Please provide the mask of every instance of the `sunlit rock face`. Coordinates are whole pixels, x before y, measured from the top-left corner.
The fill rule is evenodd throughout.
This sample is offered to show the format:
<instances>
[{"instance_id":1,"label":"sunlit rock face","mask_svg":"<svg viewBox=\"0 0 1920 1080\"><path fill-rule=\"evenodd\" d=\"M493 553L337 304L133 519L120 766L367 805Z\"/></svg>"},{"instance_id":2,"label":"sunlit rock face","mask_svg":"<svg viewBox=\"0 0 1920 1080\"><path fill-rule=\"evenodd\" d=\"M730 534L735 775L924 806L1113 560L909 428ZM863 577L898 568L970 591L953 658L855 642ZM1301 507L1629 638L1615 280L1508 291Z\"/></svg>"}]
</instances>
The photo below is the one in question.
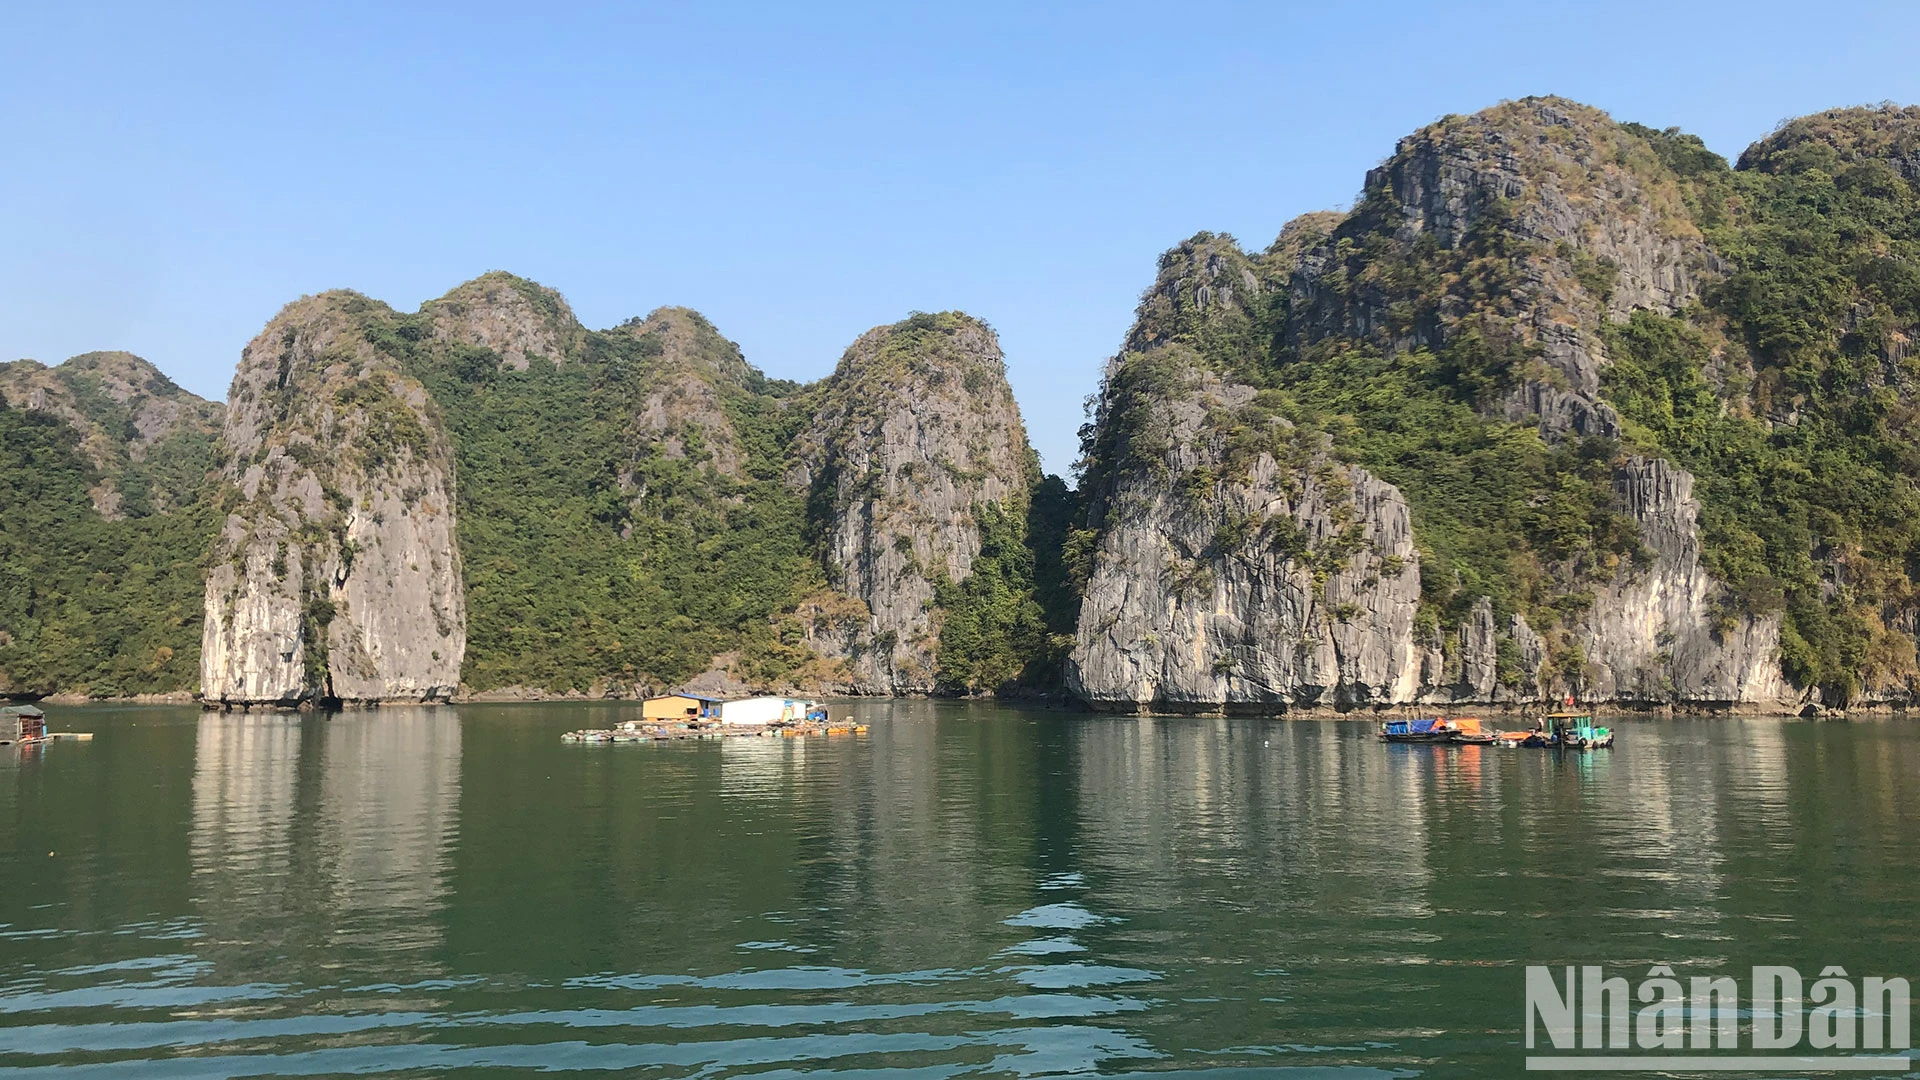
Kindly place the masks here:
<instances>
[{"instance_id":1,"label":"sunlit rock face","mask_svg":"<svg viewBox=\"0 0 1920 1080\"><path fill-rule=\"evenodd\" d=\"M814 648L844 657L858 690L885 693L925 693L933 690L939 627L934 603L936 578L965 582L981 547L979 513L986 507L1023 516L1038 468L1010 389L997 336L983 322L950 311L873 329L854 342L822 389L820 410L802 441L795 482L809 487L831 585L868 609L866 623L841 636L816 637Z\"/></svg>"},{"instance_id":2,"label":"sunlit rock face","mask_svg":"<svg viewBox=\"0 0 1920 1080\"><path fill-rule=\"evenodd\" d=\"M1575 688L1586 698L1655 705L1779 705L1795 698L1778 663L1779 615L1745 615L1703 563L1692 476L1670 462L1617 449L1622 422L1601 394L1609 326L1640 312L1682 314L1726 267L1689 218L1680 179L1640 135L1596 110L1560 99L1533 98L1439 121L1401 140L1349 214L1304 214L1263 253L1248 254L1229 237L1204 232L1166 253L1099 395L1088 451L1087 526L1097 536L1069 676L1069 691L1098 707L1285 712L1288 708L1522 702L1556 699ZM1444 634L1421 604L1420 523L1403 494L1418 494L1418 475L1396 476L1406 493L1315 445L1286 448L1267 433L1283 430L1287 376L1355 349L1377 356L1441 350L1463 339L1511 359L1507 381L1472 404L1484 418L1532 427L1548 445L1612 445L1612 510L1636 526L1645 558L1622 559L1598 581L1549 566L1582 601L1559 611L1496 611L1485 597L1455 609Z\"/></svg>"},{"instance_id":3,"label":"sunlit rock face","mask_svg":"<svg viewBox=\"0 0 1920 1080\"><path fill-rule=\"evenodd\" d=\"M1418 563L1407 506L1396 488L1328 458L1321 438L1297 432L1282 420L1256 416L1255 391L1181 362L1177 349L1172 357L1137 361L1167 364L1150 394L1141 394L1126 370L1109 380L1114 406L1144 412L1127 420L1128 444L1114 449L1123 464L1100 497L1104 527L1092 564L1068 672L1070 692L1101 709L1284 711L1290 707L1378 705L1411 702L1418 693L1421 657L1412 637L1419 596ZM1255 447L1227 432L1264 423Z\"/></svg>"},{"instance_id":4,"label":"sunlit rock face","mask_svg":"<svg viewBox=\"0 0 1920 1080\"><path fill-rule=\"evenodd\" d=\"M465 645L465 610L459 552L454 540L453 463L448 439L424 389L367 340L362 321L375 303L353 293L335 292L299 300L282 311L245 350L234 380L223 437L227 512L206 584L201 687L206 701L226 705L293 705L316 700L375 702L446 699L456 689Z\"/></svg>"}]
</instances>

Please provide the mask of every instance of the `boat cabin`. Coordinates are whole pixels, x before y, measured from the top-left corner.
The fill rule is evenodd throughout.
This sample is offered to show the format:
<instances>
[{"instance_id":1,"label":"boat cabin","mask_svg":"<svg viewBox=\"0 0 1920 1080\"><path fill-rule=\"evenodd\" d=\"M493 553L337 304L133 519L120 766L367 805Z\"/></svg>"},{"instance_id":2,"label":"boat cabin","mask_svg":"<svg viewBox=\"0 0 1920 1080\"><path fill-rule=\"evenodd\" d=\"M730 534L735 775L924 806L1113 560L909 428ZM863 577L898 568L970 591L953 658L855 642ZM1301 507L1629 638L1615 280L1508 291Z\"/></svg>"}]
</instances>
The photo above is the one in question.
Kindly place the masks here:
<instances>
[{"instance_id":1,"label":"boat cabin","mask_svg":"<svg viewBox=\"0 0 1920 1080\"><path fill-rule=\"evenodd\" d=\"M1597 724L1591 713L1566 711L1550 713L1546 718L1547 728L1561 745L1574 749L1597 749L1610 748L1613 744L1613 733L1609 727Z\"/></svg>"},{"instance_id":2,"label":"boat cabin","mask_svg":"<svg viewBox=\"0 0 1920 1080\"><path fill-rule=\"evenodd\" d=\"M44 738L46 734L45 714L33 705L0 708L0 745Z\"/></svg>"},{"instance_id":3,"label":"boat cabin","mask_svg":"<svg viewBox=\"0 0 1920 1080\"><path fill-rule=\"evenodd\" d=\"M647 698L642 702L642 717L647 722L709 720L718 718L723 699L691 694L679 693Z\"/></svg>"}]
</instances>

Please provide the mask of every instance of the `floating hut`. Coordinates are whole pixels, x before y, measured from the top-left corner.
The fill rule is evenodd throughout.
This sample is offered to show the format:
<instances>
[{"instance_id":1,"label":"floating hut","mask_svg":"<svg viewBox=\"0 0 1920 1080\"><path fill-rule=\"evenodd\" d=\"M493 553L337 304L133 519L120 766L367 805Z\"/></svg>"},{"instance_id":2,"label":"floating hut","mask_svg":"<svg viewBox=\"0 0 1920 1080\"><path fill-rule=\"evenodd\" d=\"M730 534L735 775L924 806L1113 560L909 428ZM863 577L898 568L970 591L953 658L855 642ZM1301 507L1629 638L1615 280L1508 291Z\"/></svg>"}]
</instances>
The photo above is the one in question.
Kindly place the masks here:
<instances>
[{"instance_id":1,"label":"floating hut","mask_svg":"<svg viewBox=\"0 0 1920 1080\"><path fill-rule=\"evenodd\" d=\"M724 726L766 726L785 723L825 722L828 710L824 703L774 696L762 696L722 702L719 706L719 718Z\"/></svg>"},{"instance_id":2,"label":"floating hut","mask_svg":"<svg viewBox=\"0 0 1920 1080\"><path fill-rule=\"evenodd\" d=\"M727 701L680 693L646 700L645 719L628 720L611 729L585 729L563 733L562 741L572 743L621 743L674 741L690 739L746 737L804 737L818 735L861 735L868 729L847 719L836 726L830 722L827 704L806 699L766 696Z\"/></svg>"},{"instance_id":3,"label":"floating hut","mask_svg":"<svg viewBox=\"0 0 1920 1080\"><path fill-rule=\"evenodd\" d=\"M642 719L646 722L677 722L718 719L723 699L685 693L674 693L645 699L642 703Z\"/></svg>"},{"instance_id":4,"label":"floating hut","mask_svg":"<svg viewBox=\"0 0 1920 1080\"><path fill-rule=\"evenodd\" d=\"M44 739L47 733L44 713L36 707L29 705L0 708L0 745Z\"/></svg>"}]
</instances>

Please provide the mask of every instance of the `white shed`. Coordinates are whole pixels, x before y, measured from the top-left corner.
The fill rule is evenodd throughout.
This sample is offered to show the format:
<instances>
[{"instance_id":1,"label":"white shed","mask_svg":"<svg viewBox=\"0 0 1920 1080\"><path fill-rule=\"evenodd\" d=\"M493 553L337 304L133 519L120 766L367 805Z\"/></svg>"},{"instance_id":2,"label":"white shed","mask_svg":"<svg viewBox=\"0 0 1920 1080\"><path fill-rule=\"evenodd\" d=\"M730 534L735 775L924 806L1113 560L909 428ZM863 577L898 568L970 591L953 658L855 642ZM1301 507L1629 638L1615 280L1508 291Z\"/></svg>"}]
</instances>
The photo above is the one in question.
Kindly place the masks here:
<instances>
[{"instance_id":1,"label":"white shed","mask_svg":"<svg viewBox=\"0 0 1920 1080\"><path fill-rule=\"evenodd\" d=\"M776 696L762 696L724 702L719 706L721 722L726 725L762 726L783 722L798 722L807 720L811 714L824 713L825 705L803 699L784 698Z\"/></svg>"}]
</instances>

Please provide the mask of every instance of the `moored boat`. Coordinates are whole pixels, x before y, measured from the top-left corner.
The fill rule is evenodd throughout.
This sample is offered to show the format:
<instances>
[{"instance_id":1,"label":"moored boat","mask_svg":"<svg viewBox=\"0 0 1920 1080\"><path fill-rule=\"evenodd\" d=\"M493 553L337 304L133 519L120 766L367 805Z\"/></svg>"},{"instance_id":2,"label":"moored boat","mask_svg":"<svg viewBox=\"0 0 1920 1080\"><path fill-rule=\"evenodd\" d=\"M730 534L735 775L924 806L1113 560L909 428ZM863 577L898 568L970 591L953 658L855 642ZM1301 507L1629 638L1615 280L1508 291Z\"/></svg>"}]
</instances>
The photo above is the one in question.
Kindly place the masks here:
<instances>
[{"instance_id":1,"label":"moored boat","mask_svg":"<svg viewBox=\"0 0 1920 1080\"><path fill-rule=\"evenodd\" d=\"M1380 727L1380 739L1392 743L1483 745L1493 744L1497 736L1487 731L1479 718L1422 718L1384 721Z\"/></svg>"},{"instance_id":2,"label":"moored boat","mask_svg":"<svg viewBox=\"0 0 1920 1080\"><path fill-rule=\"evenodd\" d=\"M1586 750L1612 748L1614 735L1610 728L1596 724L1591 714L1571 713L1555 713L1547 718L1552 728L1559 737L1560 744L1567 749Z\"/></svg>"},{"instance_id":3,"label":"moored boat","mask_svg":"<svg viewBox=\"0 0 1920 1080\"><path fill-rule=\"evenodd\" d=\"M1444 743L1449 741L1453 730L1448 721L1440 718L1421 718L1417 719L1389 720L1381 724L1380 739L1392 743Z\"/></svg>"},{"instance_id":4,"label":"moored boat","mask_svg":"<svg viewBox=\"0 0 1920 1080\"><path fill-rule=\"evenodd\" d=\"M1450 725L1449 742L1457 744L1472 745L1490 745L1496 740L1495 734L1486 730L1478 718L1457 718L1446 722Z\"/></svg>"},{"instance_id":5,"label":"moored boat","mask_svg":"<svg viewBox=\"0 0 1920 1080\"><path fill-rule=\"evenodd\" d=\"M1549 747L1557 745L1557 741L1551 734L1540 729L1533 730L1503 731L1494 736L1496 745L1507 747Z\"/></svg>"},{"instance_id":6,"label":"moored boat","mask_svg":"<svg viewBox=\"0 0 1920 1080\"><path fill-rule=\"evenodd\" d=\"M1614 734L1610 728L1595 723L1591 714L1570 712L1550 713L1531 730L1501 732L1496 737L1497 745L1536 748L1561 748L1577 750L1587 750L1611 748L1614 742Z\"/></svg>"}]
</instances>

